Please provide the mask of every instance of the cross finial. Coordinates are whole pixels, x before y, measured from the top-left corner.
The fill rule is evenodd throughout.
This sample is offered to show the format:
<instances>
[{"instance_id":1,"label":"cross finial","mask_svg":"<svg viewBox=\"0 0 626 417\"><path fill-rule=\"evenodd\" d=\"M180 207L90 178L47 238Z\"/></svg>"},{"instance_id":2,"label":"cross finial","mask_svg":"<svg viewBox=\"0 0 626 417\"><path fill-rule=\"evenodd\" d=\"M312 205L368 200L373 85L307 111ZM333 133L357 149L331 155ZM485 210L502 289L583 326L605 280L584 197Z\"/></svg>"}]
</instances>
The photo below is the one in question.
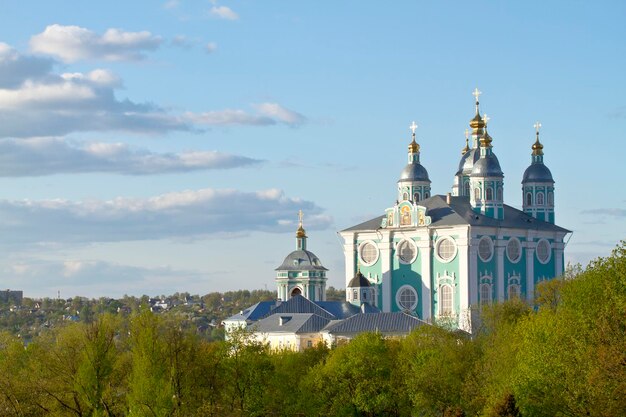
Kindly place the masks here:
<instances>
[{"instance_id":1,"label":"cross finial","mask_svg":"<svg viewBox=\"0 0 626 417\"><path fill-rule=\"evenodd\" d=\"M483 116L483 120L485 124L486 125L487 125L490 119L487 114L484 114Z\"/></svg>"},{"instance_id":2,"label":"cross finial","mask_svg":"<svg viewBox=\"0 0 626 417\"><path fill-rule=\"evenodd\" d=\"M469 137L469 131L466 127L465 132L465 137L467 141Z\"/></svg>"},{"instance_id":3,"label":"cross finial","mask_svg":"<svg viewBox=\"0 0 626 417\"><path fill-rule=\"evenodd\" d=\"M536 134L537 136L539 135L539 131L542 126L540 122L538 120L534 125L534 126L536 130Z\"/></svg>"},{"instance_id":4,"label":"cross finial","mask_svg":"<svg viewBox=\"0 0 626 417\"><path fill-rule=\"evenodd\" d=\"M475 97L477 103L479 100L479 96L483 93L477 89L479 88L475 88L475 89L472 94L472 95L476 96Z\"/></svg>"},{"instance_id":5,"label":"cross finial","mask_svg":"<svg viewBox=\"0 0 626 417\"><path fill-rule=\"evenodd\" d=\"M414 120L411 125L408 127L412 130L412 134L415 135L415 132L418 126L415 122Z\"/></svg>"},{"instance_id":6,"label":"cross finial","mask_svg":"<svg viewBox=\"0 0 626 417\"><path fill-rule=\"evenodd\" d=\"M302 210L299 210L298 214L299 222L299 226L302 226L303 224L303 214Z\"/></svg>"}]
</instances>

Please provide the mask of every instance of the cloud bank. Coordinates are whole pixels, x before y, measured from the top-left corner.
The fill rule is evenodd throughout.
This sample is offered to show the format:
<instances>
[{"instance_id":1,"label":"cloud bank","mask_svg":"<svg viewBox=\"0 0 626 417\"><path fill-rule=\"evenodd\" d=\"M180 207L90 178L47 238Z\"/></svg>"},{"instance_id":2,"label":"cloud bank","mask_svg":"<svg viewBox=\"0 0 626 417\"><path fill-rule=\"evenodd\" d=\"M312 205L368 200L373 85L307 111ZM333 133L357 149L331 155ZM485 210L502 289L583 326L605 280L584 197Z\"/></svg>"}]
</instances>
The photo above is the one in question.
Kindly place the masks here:
<instances>
[{"instance_id":1,"label":"cloud bank","mask_svg":"<svg viewBox=\"0 0 626 417\"><path fill-rule=\"evenodd\" d=\"M0 177L38 176L68 173L89 173L98 172L128 175L145 175L243 167L261 164L260 160L213 151L193 151L178 153L156 153L143 149L137 149L121 143L78 142L52 138L35 138L18 140L8 139L0 140Z\"/></svg>"},{"instance_id":2,"label":"cloud bank","mask_svg":"<svg viewBox=\"0 0 626 417\"><path fill-rule=\"evenodd\" d=\"M209 188L169 193L149 198L118 198L111 200L70 201L66 200L22 200L16 201L0 200L0 234L12 237L10 241L4 241L2 245L13 246L40 244L63 244L185 238L204 238L220 234L228 235L233 234L238 235L256 231L283 232L295 229L296 214L301 208L307 215L307 229L324 229L330 227L332 218L324 214L322 209L313 202L285 196L281 190L272 189L255 192L246 192L230 189L215 189Z\"/></svg>"},{"instance_id":3,"label":"cloud bank","mask_svg":"<svg viewBox=\"0 0 626 417\"><path fill-rule=\"evenodd\" d=\"M54 56L68 63L83 60L128 61L137 61L145 58L144 51L152 51L158 48L163 41L161 37L152 35L149 31L129 32L114 28L108 29L104 34L100 35L80 26L65 26L57 24L49 25L42 33L33 36L30 40L30 47L33 52Z\"/></svg>"},{"instance_id":4,"label":"cloud bank","mask_svg":"<svg viewBox=\"0 0 626 417\"><path fill-rule=\"evenodd\" d=\"M76 132L95 131L122 131L142 134L161 135L176 131L200 131L207 128L223 126L264 126L281 124L296 128L307 121L306 117L277 103L264 103L253 105L251 110L231 109L175 114L153 103L138 103L128 99L118 99L115 94L123 85L122 80L109 70L98 69L85 73L80 72L56 74L52 72L53 62L46 59L22 55L5 44L0 44L0 137L41 137L61 136Z\"/></svg>"}]
</instances>

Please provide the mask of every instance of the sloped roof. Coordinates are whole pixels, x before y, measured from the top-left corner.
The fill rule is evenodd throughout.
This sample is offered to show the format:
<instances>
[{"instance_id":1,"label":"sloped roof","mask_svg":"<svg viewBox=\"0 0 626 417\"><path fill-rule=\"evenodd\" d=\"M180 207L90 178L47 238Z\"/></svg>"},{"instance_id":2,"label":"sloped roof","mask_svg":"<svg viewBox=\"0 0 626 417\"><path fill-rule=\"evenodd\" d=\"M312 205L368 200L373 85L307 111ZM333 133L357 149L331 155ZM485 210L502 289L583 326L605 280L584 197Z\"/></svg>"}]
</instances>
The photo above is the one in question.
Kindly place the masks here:
<instances>
[{"instance_id":1,"label":"sloped roof","mask_svg":"<svg viewBox=\"0 0 626 417\"><path fill-rule=\"evenodd\" d=\"M536 219L520 210L504 204L504 219L496 219L474 212L468 197L451 197L451 204L446 204L446 196L435 195L418 203L427 209L426 215L430 216L432 221L430 227L463 225L529 229L567 233L571 231L554 224ZM355 231L373 231L378 230L385 215L382 215L352 227L342 230L342 232Z\"/></svg>"},{"instance_id":2,"label":"sloped roof","mask_svg":"<svg viewBox=\"0 0 626 417\"><path fill-rule=\"evenodd\" d=\"M402 312L377 312L379 313L362 314L358 314L341 321L330 323L324 330L331 334L349 334L365 332L396 333L409 333L415 328L427 324L427 323L409 314Z\"/></svg>"},{"instance_id":3,"label":"sloped roof","mask_svg":"<svg viewBox=\"0 0 626 417\"><path fill-rule=\"evenodd\" d=\"M234 315L226 319L225 321L256 321L262 317L266 316L272 309L276 303L275 301L262 301L247 308L240 313Z\"/></svg>"},{"instance_id":4,"label":"sloped roof","mask_svg":"<svg viewBox=\"0 0 626 417\"><path fill-rule=\"evenodd\" d=\"M338 318L338 317L301 295L295 295L288 300L280 303L278 306L265 315L265 318L271 314L289 314L306 313L315 314L330 320Z\"/></svg>"},{"instance_id":5,"label":"sloped roof","mask_svg":"<svg viewBox=\"0 0 626 417\"><path fill-rule=\"evenodd\" d=\"M310 313L276 313L269 316L249 325L249 328L256 332L265 333L314 333L318 332L326 326L332 320L318 315Z\"/></svg>"}]
</instances>

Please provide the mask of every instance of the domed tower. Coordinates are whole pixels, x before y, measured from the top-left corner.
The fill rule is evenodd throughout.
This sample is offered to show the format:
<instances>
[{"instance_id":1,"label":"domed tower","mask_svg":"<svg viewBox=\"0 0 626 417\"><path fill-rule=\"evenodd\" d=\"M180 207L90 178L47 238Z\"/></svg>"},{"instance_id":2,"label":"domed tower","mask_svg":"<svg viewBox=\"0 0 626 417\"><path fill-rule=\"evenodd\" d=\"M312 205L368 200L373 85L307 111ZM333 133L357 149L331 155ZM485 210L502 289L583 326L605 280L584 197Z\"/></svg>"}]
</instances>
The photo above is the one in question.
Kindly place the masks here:
<instances>
[{"instance_id":1,"label":"domed tower","mask_svg":"<svg viewBox=\"0 0 626 417\"><path fill-rule=\"evenodd\" d=\"M312 301L325 301L326 297L326 283L327 279L326 274L327 269L323 267L318 257L313 253L306 249L306 233L303 227L303 215L301 209L299 212L299 226L296 233L296 250L287 255L283 262L276 270L277 298L281 300L285 301L295 295L301 295Z\"/></svg>"},{"instance_id":2,"label":"domed tower","mask_svg":"<svg viewBox=\"0 0 626 417\"><path fill-rule=\"evenodd\" d=\"M497 158L492 149L492 139L487 130L488 118L486 114L483 119L484 123L484 131L480 141L480 146L479 148L480 156L473 167L470 176L470 203L475 211L496 219L503 219L504 215L503 200L503 180L504 176Z\"/></svg>"},{"instance_id":3,"label":"domed tower","mask_svg":"<svg viewBox=\"0 0 626 417\"><path fill-rule=\"evenodd\" d=\"M431 189L430 185L431 183L427 171L420 163L419 157L420 153L420 146L415 139L415 131L417 126L414 121L410 127L412 131L412 141L408 147L408 163L401 173L398 183L398 202L411 201L415 203L430 197Z\"/></svg>"},{"instance_id":4,"label":"domed tower","mask_svg":"<svg viewBox=\"0 0 626 417\"><path fill-rule=\"evenodd\" d=\"M475 116L471 119L469 124L472 130L472 147L469 146L469 131L466 129L466 146L462 149L461 154L462 155L455 178L453 188L453 195L467 197L469 198L471 189L470 184L470 175L475 164L480 157L479 140L483 135L485 123L479 112L479 97L482 93L476 88L472 94L475 96Z\"/></svg>"},{"instance_id":5,"label":"domed tower","mask_svg":"<svg viewBox=\"0 0 626 417\"><path fill-rule=\"evenodd\" d=\"M346 288L346 300L352 304L358 306L367 303L371 305L375 305L375 296L374 289L366 277L361 273L359 268L355 276L351 279Z\"/></svg>"},{"instance_id":6,"label":"domed tower","mask_svg":"<svg viewBox=\"0 0 626 417\"><path fill-rule=\"evenodd\" d=\"M522 185L523 195L523 211L528 214L536 218L553 224L555 223L554 202L554 181L550 170L544 165L543 158L543 146L539 140L539 130L542 125L538 122L534 125L536 132L536 140L532 147L531 165L525 171L523 175Z\"/></svg>"}]
</instances>

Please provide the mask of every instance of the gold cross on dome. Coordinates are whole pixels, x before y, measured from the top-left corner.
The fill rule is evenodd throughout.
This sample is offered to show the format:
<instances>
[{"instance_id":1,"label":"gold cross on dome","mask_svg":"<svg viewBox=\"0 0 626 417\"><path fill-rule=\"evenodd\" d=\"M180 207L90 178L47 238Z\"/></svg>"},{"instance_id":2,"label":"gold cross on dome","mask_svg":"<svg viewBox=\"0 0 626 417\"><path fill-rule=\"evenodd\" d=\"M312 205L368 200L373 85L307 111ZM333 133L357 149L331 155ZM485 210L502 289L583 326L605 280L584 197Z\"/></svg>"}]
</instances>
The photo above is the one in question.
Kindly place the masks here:
<instances>
[{"instance_id":1,"label":"gold cross on dome","mask_svg":"<svg viewBox=\"0 0 626 417\"><path fill-rule=\"evenodd\" d=\"M539 132L539 131L542 126L540 122L538 120L534 125L534 126L536 130L536 133L538 136Z\"/></svg>"},{"instance_id":2,"label":"gold cross on dome","mask_svg":"<svg viewBox=\"0 0 626 417\"><path fill-rule=\"evenodd\" d=\"M411 125L408 127L412 130L412 134L415 135L415 132L418 126L415 122L414 120Z\"/></svg>"},{"instance_id":3,"label":"gold cross on dome","mask_svg":"<svg viewBox=\"0 0 626 417\"><path fill-rule=\"evenodd\" d=\"M299 221L299 225L302 226L303 222L303 214L302 210L299 210L298 215Z\"/></svg>"},{"instance_id":4,"label":"gold cross on dome","mask_svg":"<svg viewBox=\"0 0 626 417\"><path fill-rule=\"evenodd\" d=\"M472 95L476 96L475 97L477 103L479 100L479 96L483 93L477 89L479 88L475 88L475 89L472 94Z\"/></svg>"},{"instance_id":5,"label":"gold cross on dome","mask_svg":"<svg viewBox=\"0 0 626 417\"><path fill-rule=\"evenodd\" d=\"M485 124L486 125L487 125L490 119L487 114L484 114L483 119L483 120Z\"/></svg>"}]
</instances>

